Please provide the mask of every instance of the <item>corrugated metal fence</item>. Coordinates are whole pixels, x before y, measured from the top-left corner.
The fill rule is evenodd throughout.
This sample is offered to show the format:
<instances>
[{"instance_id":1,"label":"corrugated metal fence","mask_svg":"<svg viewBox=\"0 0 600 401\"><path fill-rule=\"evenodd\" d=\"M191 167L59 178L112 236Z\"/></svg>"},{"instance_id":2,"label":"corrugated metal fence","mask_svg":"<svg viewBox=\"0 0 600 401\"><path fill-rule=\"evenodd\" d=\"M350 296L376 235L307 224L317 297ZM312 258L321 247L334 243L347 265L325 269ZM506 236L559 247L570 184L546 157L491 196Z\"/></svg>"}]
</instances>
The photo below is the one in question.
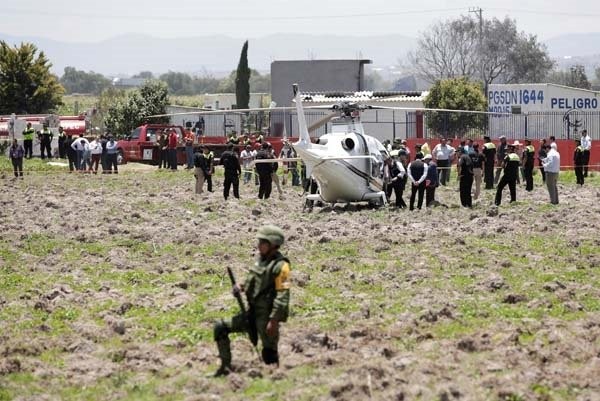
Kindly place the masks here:
<instances>
[{"instance_id":1,"label":"corrugated metal fence","mask_svg":"<svg viewBox=\"0 0 600 401\"><path fill-rule=\"evenodd\" d=\"M367 133L381 140L400 138L416 138L418 132L422 132L425 139L433 139L441 136L454 137L464 137L476 139L486 135L496 138L503 135L509 138L520 138L542 139L553 135L558 139L572 139L579 136L582 129L586 129L593 140L600 140L600 112L590 112L574 111L570 113L567 120L565 112L531 112L526 114L494 115L469 114L449 112L423 112L423 127L417 127L418 122L417 113L413 111L395 110L369 110L362 113L361 120ZM270 131L271 136L297 136L298 130L296 111L282 112L281 111L243 114L229 111L224 113L204 116L204 133L208 136L223 136L235 131ZM327 115L329 111L316 111L312 110L305 113L308 126L312 125ZM313 135L318 137L331 131L331 123L327 123L313 131ZM431 124L434 119L438 123L435 129Z\"/></svg>"}]
</instances>

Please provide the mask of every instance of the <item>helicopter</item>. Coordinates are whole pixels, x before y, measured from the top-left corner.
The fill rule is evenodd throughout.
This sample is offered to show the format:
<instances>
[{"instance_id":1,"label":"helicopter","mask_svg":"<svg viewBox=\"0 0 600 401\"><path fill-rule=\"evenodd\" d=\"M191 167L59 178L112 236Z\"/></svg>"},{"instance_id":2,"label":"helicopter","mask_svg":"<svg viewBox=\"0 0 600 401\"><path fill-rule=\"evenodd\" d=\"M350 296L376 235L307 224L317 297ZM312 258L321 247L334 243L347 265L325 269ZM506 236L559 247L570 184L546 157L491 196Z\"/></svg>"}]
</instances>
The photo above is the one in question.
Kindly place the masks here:
<instances>
[{"instance_id":1,"label":"helicopter","mask_svg":"<svg viewBox=\"0 0 600 401\"><path fill-rule=\"evenodd\" d=\"M327 107L333 112L309 127L307 125L302 100L302 95L297 84L293 84L293 88L295 104L298 118L299 140L291 145L306 167L307 176L312 176L318 185L319 193L306 195L306 199L328 203L350 203L367 201L372 204L383 205L387 203L381 171L384 160L390 156L383 144L377 139L366 134L360 121L360 112L372 106L346 102ZM332 132L319 137L316 143L312 143L309 132L332 120Z\"/></svg>"},{"instance_id":2,"label":"helicopter","mask_svg":"<svg viewBox=\"0 0 600 401\"><path fill-rule=\"evenodd\" d=\"M279 158L279 162L302 160L306 169L306 177L311 177L317 182L318 192L313 194L305 194L305 201L319 201L330 204L367 202L378 207L387 205L382 169L385 160L391 156L385 146L376 138L365 133L360 117L361 111L373 109L398 110L443 111L461 113L475 113L504 115L508 113L498 113L443 109L375 106L361 103L346 102L325 106L310 106L305 109L326 109L332 112L308 127L303 105L304 97L297 84L293 84L293 98L297 114L299 134L297 142L288 142L299 158ZM309 133L329 122L333 123L331 132L320 136L314 143ZM238 112L265 111L288 111L294 107L275 107L269 108L234 110ZM217 111L205 111L179 114L213 114ZM254 160L254 163L273 163L272 159Z\"/></svg>"}]
</instances>

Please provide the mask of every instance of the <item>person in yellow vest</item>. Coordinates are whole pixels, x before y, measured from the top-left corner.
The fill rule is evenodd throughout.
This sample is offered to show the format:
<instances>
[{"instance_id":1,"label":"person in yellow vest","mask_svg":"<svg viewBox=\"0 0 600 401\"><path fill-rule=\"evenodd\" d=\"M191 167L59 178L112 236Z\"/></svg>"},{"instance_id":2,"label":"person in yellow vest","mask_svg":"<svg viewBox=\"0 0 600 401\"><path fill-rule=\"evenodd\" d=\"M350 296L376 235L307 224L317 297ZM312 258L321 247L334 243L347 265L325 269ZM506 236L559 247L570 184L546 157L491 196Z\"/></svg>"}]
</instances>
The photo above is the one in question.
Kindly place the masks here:
<instances>
[{"instance_id":1,"label":"person in yellow vest","mask_svg":"<svg viewBox=\"0 0 600 401\"><path fill-rule=\"evenodd\" d=\"M491 142L491 138L488 136L484 136L484 142L482 151L484 158L484 177L485 189L493 189L494 183L494 167L496 155L496 148L495 144Z\"/></svg>"},{"instance_id":2,"label":"person in yellow vest","mask_svg":"<svg viewBox=\"0 0 600 401\"><path fill-rule=\"evenodd\" d=\"M33 142L35 131L32 127L32 125L29 121L27 124L27 128L22 132L25 158L32 158Z\"/></svg>"},{"instance_id":3,"label":"person in yellow vest","mask_svg":"<svg viewBox=\"0 0 600 401\"><path fill-rule=\"evenodd\" d=\"M518 177L520 164L520 158L515 151L519 141L515 141L515 143L507 145L507 154L503 162L504 173L497 187L495 201L496 207L501 205L502 191L507 184L509 187L511 199L511 203L516 201L516 182Z\"/></svg>"},{"instance_id":4,"label":"person in yellow vest","mask_svg":"<svg viewBox=\"0 0 600 401\"><path fill-rule=\"evenodd\" d=\"M523 151L522 160L524 172L524 177L526 185L524 189L529 192L533 190L533 172L535 157L535 148L531 143L531 139L525 139L525 147Z\"/></svg>"},{"instance_id":5,"label":"person in yellow vest","mask_svg":"<svg viewBox=\"0 0 600 401\"><path fill-rule=\"evenodd\" d=\"M579 139L575 139L576 147L574 153L574 168L576 179L577 184L583 186L584 184L584 173L585 159L584 148L581 144L581 142Z\"/></svg>"},{"instance_id":6,"label":"person in yellow vest","mask_svg":"<svg viewBox=\"0 0 600 401\"><path fill-rule=\"evenodd\" d=\"M42 130L39 134L40 146L40 153L41 159L45 159L46 157L50 159L52 158L51 149L51 145L53 137L53 133L45 123Z\"/></svg>"}]
</instances>

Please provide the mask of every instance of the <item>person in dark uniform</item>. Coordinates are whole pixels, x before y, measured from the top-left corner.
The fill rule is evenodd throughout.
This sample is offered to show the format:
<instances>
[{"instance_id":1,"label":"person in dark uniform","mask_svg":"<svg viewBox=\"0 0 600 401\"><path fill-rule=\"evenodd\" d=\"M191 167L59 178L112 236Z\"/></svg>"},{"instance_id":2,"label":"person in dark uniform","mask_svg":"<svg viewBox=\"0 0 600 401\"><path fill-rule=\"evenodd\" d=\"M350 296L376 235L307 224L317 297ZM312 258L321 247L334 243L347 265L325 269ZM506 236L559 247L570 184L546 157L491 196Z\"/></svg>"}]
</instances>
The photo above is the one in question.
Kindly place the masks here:
<instances>
[{"instance_id":1,"label":"person in dark uniform","mask_svg":"<svg viewBox=\"0 0 600 401\"><path fill-rule=\"evenodd\" d=\"M214 173L214 154L206 145L203 149L203 155L206 160L206 165L205 180L207 183L207 192L213 192L212 185L212 176Z\"/></svg>"},{"instance_id":2,"label":"person in dark uniform","mask_svg":"<svg viewBox=\"0 0 600 401\"><path fill-rule=\"evenodd\" d=\"M25 152L25 158L32 158L33 146L33 139L35 132L35 131L32 127L32 125L29 121L27 124L27 128L22 132L23 138L23 144Z\"/></svg>"},{"instance_id":3,"label":"person in dark uniform","mask_svg":"<svg viewBox=\"0 0 600 401\"><path fill-rule=\"evenodd\" d=\"M258 195L259 199L268 199L270 196L272 188L272 183L273 163L256 163L256 170L258 175L259 181L259 193ZM257 160L273 159L272 153L269 150L269 144L265 142L261 144L261 149L257 152L256 159Z\"/></svg>"},{"instance_id":4,"label":"person in dark uniform","mask_svg":"<svg viewBox=\"0 0 600 401\"><path fill-rule=\"evenodd\" d=\"M64 159L66 156L66 147L65 149L66 134L64 131L62 126L59 126L58 131L58 146L59 158Z\"/></svg>"},{"instance_id":5,"label":"person in dark uniform","mask_svg":"<svg viewBox=\"0 0 600 401\"><path fill-rule=\"evenodd\" d=\"M496 146L491 141L490 136L484 136L484 142L482 152L485 159L484 166L484 175L485 189L493 189L494 183L494 169L496 154Z\"/></svg>"},{"instance_id":6,"label":"person in dark uniform","mask_svg":"<svg viewBox=\"0 0 600 401\"><path fill-rule=\"evenodd\" d=\"M538 151L538 158L539 168L542 178L544 184L546 182L545 171L543 165L543 161L547 156L547 151L546 147L547 141L545 138L541 140L540 148Z\"/></svg>"},{"instance_id":7,"label":"person in dark uniform","mask_svg":"<svg viewBox=\"0 0 600 401\"><path fill-rule=\"evenodd\" d=\"M525 148L523 152L523 159L522 163L524 168L524 176L526 184L525 191L531 192L533 189L533 172L535 157L535 149L533 145L531 145L531 139L525 139Z\"/></svg>"},{"instance_id":8,"label":"person in dark uniform","mask_svg":"<svg viewBox=\"0 0 600 401\"><path fill-rule=\"evenodd\" d=\"M217 345L221 365L214 376L222 376L230 373L232 357L230 346L229 334L244 331L255 333L262 344L262 359L265 364L279 364L278 344L279 340L279 322L286 322L289 314L290 284L291 265L289 260L279 251L284 242L284 233L278 226L266 225L258 229L257 233L259 258L251 268L243 285L236 284L233 288L234 294L245 293L249 307L246 314L241 313L236 315L229 320L221 320L214 325L214 339Z\"/></svg>"},{"instance_id":9,"label":"person in dark uniform","mask_svg":"<svg viewBox=\"0 0 600 401\"><path fill-rule=\"evenodd\" d=\"M40 153L41 159L45 159L47 156L50 160L52 158L51 149L51 144L53 137L53 132L49 129L47 125L44 125L42 130L39 134L40 146Z\"/></svg>"},{"instance_id":10,"label":"person in dark uniform","mask_svg":"<svg viewBox=\"0 0 600 401\"><path fill-rule=\"evenodd\" d=\"M104 174L108 167L107 166L107 153L106 146L108 141L106 135L102 134L101 136L100 134L100 144L102 148L102 151L100 161L102 168L102 173Z\"/></svg>"},{"instance_id":11,"label":"person in dark uniform","mask_svg":"<svg viewBox=\"0 0 600 401\"><path fill-rule=\"evenodd\" d=\"M583 186L584 184L584 168L586 159L585 158L584 148L582 147L580 139L575 139L576 147L574 153L574 169L576 177L576 184Z\"/></svg>"},{"instance_id":12,"label":"person in dark uniform","mask_svg":"<svg viewBox=\"0 0 600 401\"><path fill-rule=\"evenodd\" d=\"M401 181L406 173L404 168L400 162L395 160L391 157L386 157L383 167L386 197L389 200L393 191L395 195L395 206L398 208L404 208L406 205L402 198Z\"/></svg>"},{"instance_id":13,"label":"person in dark uniform","mask_svg":"<svg viewBox=\"0 0 600 401\"><path fill-rule=\"evenodd\" d=\"M469 152L468 148L462 147L460 148L460 156L457 164L459 179L459 186L461 205L464 207L472 207L472 199L471 192L473 181L473 162L468 152Z\"/></svg>"},{"instance_id":14,"label":"person in dark uniform","mask_svg":"<svg viewBox=\"0 0 600 401\"><path fill-rule=\"evenodd\" d=\"M519 156L515 153L516 145L514 144L507 145L507 154L503 162L503 167L504 173L498 185L494 203L498 206L501 204L502 192L505 186L508 185L510 190L511 202L516 202L516 182L518 177L520 164Z\"/></svg>"},{"instance_id":15,"label":"person in dark uniform","mask_svg":"<svg viewBox=\"0 0 600 401\"><path fill-rule=\"evenodd\" d=\"M414 206L415 198L418 194L417 206L420 210L423 202L423 198L426 187L426 179L428 170L428 166L421 160L422 154L419 150L415 156L415 160L409 164L407 171L411 184L411 193L409 210L414 210Z\"/></svg>"},{"instance_id":16,"label":"person in dark uniform","mask_svg":"<svg viewBox=\"0 0 600 401\"><path fill-rule=\"evenodd\" d=\"M437 163L433 159L431 154L424 155L423 161L427 164L428 168L426 180L425 201L426 206L430 207L434 206L435 202L435 193L436 189L439 185L439 174L437 168Z\"/></svg>"},{"instance_id":17,"label":"person in dark uniform","mask_svg":"<svg viewBox=\"0 0 600 401\"><path fill-rule=\"evenodd\" d=\"M73 136L71 135L67 135L66 139L64 144L66 149L66 153L68 160L69 168L70 172L72 172L77 169L77 151L71 146L74 141Z\"/></svg>"},{"instance_id":18,"label":"person in dark uniform","mask_svg":"<svg viewBox=\"0 0 600 401\"><path fill-rule=\"evenodd\" d=\"M224 166L224 182L223 195L225 200L228 199L231 186L233 185L233 193L235 198L239 199L239 177L241 173L241 168L238 156L234 151L234 144L229 144L226 151L220 156L220 164Z\"/></svg>"}]
</instances>

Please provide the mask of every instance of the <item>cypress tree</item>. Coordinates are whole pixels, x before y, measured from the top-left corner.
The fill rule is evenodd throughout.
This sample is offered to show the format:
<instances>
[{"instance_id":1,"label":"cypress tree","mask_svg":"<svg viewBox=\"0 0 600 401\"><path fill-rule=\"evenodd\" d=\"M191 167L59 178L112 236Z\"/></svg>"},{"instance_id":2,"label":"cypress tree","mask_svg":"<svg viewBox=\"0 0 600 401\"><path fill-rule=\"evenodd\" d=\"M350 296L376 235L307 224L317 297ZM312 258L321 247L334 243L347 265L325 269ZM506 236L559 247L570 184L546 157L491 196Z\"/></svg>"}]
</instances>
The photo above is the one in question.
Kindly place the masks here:
<instances>
[{"instance_id":1,"label":"cypress tree","mask_svg":"<svg viewBox=\"0 0 600 401\"><path fill-rule=\"evenodd\" d=\"M239 63L237 69L235 82L236 92L236 107L239 109L246 109L249 107L250 93L250 88L249 83L251 71L248 66L247 52L248 50L248 41L245 41L241 53Z\"/></svg>"}]
</instances>

